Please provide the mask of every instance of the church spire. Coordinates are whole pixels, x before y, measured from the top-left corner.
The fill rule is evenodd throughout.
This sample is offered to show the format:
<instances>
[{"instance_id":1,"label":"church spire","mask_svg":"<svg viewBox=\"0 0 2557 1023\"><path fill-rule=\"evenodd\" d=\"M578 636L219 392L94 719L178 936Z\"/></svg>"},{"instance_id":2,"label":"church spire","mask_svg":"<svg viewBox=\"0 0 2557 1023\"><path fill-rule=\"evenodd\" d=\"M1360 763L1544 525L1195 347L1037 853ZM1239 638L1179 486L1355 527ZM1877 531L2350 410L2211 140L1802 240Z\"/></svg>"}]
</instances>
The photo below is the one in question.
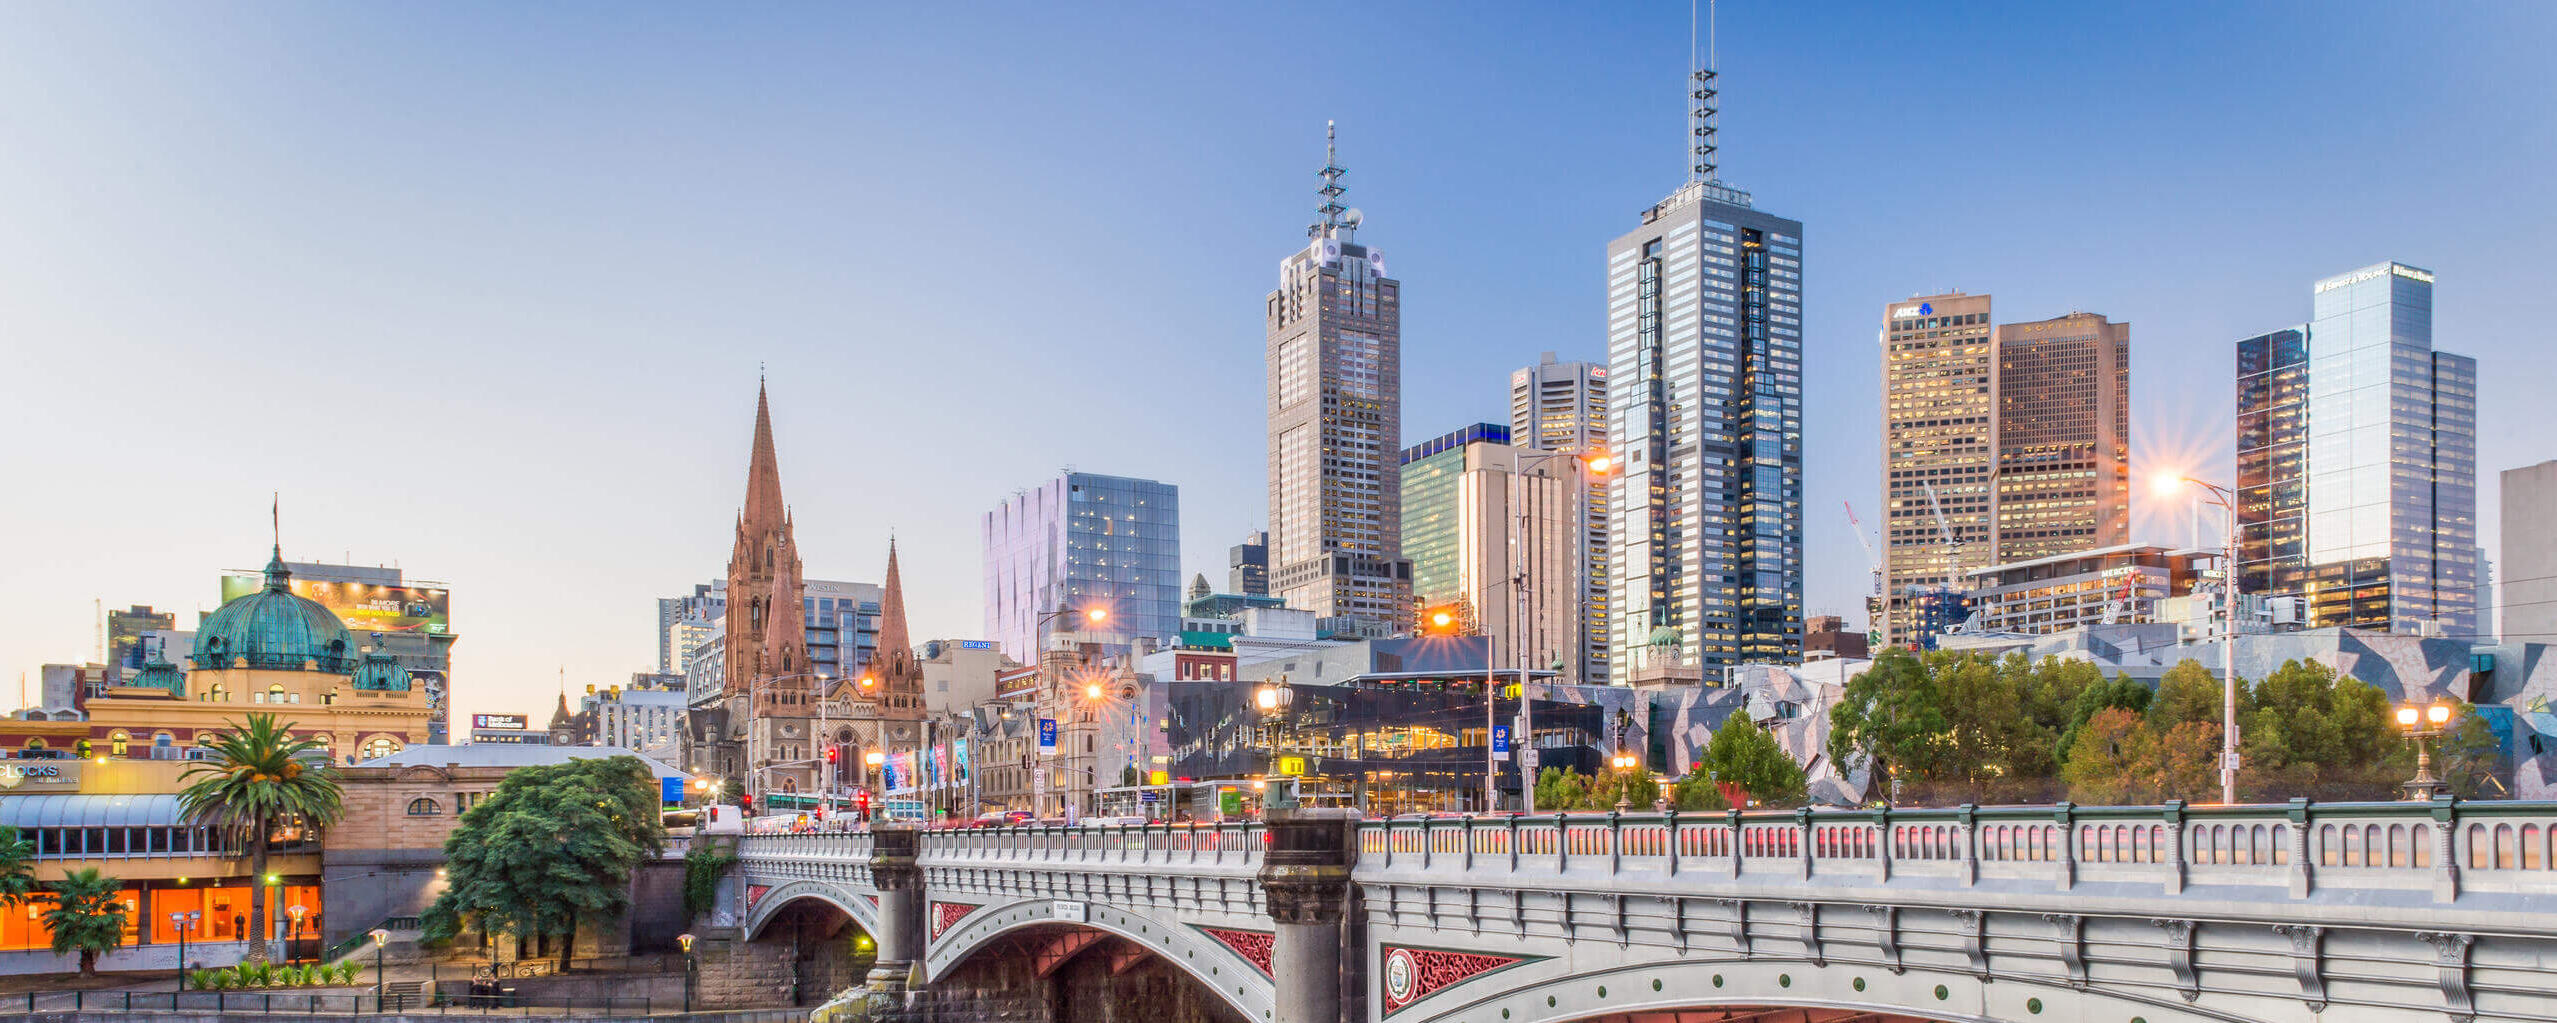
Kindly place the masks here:
<instances>
[{"instance_id":1,"label":"church spire","mask_svg":"<svg viewBox=\"0 0 2557 1023\"><path fill-rule=\"evenodd\" d=\"M896 543L892 537L883 587L879 625L876 637L876 649L881 658L888 658L911 649Z\"/></svg>"},{"instance_id":2,"label":"church spire","mask_svg":"<svg viewBox=\"0 0 2557 1023\"><path fill-rule=\"evenodd\" d=\"M786 517L778 474L777 459L774 448L767 393L764 383L759 379L756 418L741 525L750 532L780 525Z\"/></svg>"}]
</instances>

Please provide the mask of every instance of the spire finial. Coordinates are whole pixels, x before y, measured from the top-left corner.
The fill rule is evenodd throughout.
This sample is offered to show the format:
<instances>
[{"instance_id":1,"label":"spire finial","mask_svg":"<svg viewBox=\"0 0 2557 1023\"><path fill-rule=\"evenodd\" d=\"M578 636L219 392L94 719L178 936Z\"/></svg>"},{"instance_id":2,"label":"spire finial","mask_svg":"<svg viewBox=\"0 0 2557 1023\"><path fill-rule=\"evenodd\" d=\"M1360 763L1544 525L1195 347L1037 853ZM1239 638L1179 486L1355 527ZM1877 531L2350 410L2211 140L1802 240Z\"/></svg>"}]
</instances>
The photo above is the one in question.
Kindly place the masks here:
<instances>
[{"instance_id":1,"label":"spire finial","mask_svg":"<svg viewBox=\"0 0 2557 1023\"><path fill-rule=\"evenodd\" d=\"M1691 173L1690 180L1718 183L1716 107L1718 54L1714 34L1714 1L1706 0L1705 9L1706 56L1700 64L1696 52L1696 1L1691 0Z\"/></svg>"},{"instance_id":2,"label":"spire finial","mask_svg":"<svg viewBox=\"0 0 2557 1023\"><path fill-rule=\"evenodd\" d=\"M282 592L289 590L290 575L282 560L280 545L280 492L273 492L271 496L271 524L273 544L270 563L265 570L265 585L268 590Z\"/></svg>"}]
</instances>

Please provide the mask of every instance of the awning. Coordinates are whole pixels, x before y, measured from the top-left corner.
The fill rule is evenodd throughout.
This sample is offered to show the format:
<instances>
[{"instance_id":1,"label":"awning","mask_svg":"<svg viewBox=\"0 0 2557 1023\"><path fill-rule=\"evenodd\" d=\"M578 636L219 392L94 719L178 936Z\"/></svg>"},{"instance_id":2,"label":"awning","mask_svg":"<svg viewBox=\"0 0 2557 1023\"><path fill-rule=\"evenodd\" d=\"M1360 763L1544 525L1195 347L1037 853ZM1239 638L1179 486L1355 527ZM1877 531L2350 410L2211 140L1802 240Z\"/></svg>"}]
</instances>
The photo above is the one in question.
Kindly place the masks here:
<instances>
[{"instance_id":1,"label":"awning","mask_svg":"<svg viewBox=\"0 0 2557 1023\"><path fill-rule=\"evenodd\" d=\"M24 828L80 827L133 827L176 826L186 822L177 794L54 794L46 795L0 796L0 826Z\"/></svg>"}]
</instances>

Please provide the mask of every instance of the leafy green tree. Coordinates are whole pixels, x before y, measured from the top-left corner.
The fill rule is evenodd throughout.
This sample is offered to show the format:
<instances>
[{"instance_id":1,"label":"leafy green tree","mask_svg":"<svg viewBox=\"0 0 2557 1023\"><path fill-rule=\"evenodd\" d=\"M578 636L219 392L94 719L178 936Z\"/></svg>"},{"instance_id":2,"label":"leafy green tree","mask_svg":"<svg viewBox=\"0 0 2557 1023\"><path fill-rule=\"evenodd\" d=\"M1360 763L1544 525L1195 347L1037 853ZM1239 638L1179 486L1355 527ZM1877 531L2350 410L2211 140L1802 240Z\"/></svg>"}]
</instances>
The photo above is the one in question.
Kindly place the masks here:
<instances>
[{"instance_id":1,"label":"leafy green tree","mask_svg":"<svg viewBox=\"0 0 2557 1023\"><path fill-rule=\"evenodd\" d=\"M1727 783L1745 790L1749 799L1768 807L1799 807L1807 798L1807 778L1804 770L1774 737L1759 727L1744 713L1734 713L1717 728L1694 768L1681 781L1674 796L1681 809L1721 809L1727 807L1726 798L1716 783Z\"/></svg>"},{"instance_id":2,"label":"leafy green tree","mask_svg":"<svg viewBox=\"0 0 2557 1023\"><path fill-rule=\"evenodd\" d=\"M244 722L206 744L215 756L190 767L180 778L187 786L179 795L181 807L190 820L219 829L248 846L251 855L250 920L249 947L243 961L267 961L267 867L269 844L277 829L296 822L306 827L325 828L342 818L341 785L318 738L291 736L291 723L279 724L274 715L251 713Z\"/></svg>"},{"instance_id":3,"label":"leafy green tree","mask_svg":"<svg viewBox=\"0 0 2557 1023\"><path fill-rule=\"evenodd\" d=\"M2160 678L2154 697L2148 704L2147 714L2153 728L2162 733L2181 723L2190 722L2220 723L2223 719L2225 693L2222 681L2198 661L2188 658L2173 666ZM2241 678L2239 689L2241 721L2247 708L2248 685Z\"/></svg>"},{"instance_id":4,"label":"leafy green tree","mask_svg":"<svg viewBox=\"0 0 2557 1023\"><path fill-rule=\"evenodd\" d=\"M2355 678L2341 677L2323 663L2291 660L2252 687L2252 698L2241 705L2241 746L2245 762L2245 780L2256 799L2289 797L2386 799L2412 770L2412 749L2393 724L2393 710L2384 692Z\"/></svg>"},{"instance_id":5,"label":"leafy green tree","mask_svg":"<svg viewBox=\"0 0 2557 1023\"><path fill-rule=\"evenodd\" d=\"M660 853L664 839L655 779L639 760L627 756L520 768L509 774L495 793L465 814L445 845L448 888L424 914L423 928L428 941L445 942L472 926L487 934L510 933L561 937L560 966L566 969L580 924L617 919L629 910L628 880L635 867Z\"/></svg>"},{"instance_id":6,"label":"leafy green tree","mask_svg":"<svg viewBox=\"0 0 2557 1023\"><path fill-rule=\"evenodd\" d=\"M1588 801L1589 778L1576 772L1554 767L1546 767L1539 772L1536 784L1536 807L1539 812L1575 810L1584 808Z\"/></svg>"},{"instance_id":7,"label":"leafy green tree","mask_svg":"<svg viewBox=\"0 0 2557 1023\"><path fill-rule=\"evenodd\" d=\"M2073 801L2097 805L2153 802L2160 787L2158 772L2159 753L2156 738L2139 714L2126 708L2112 707L2096 712L2077 733L2061 773Z\"/></svg>"},{"instance_id":8,"label":"leafy green tree","mask_svg":"<svg viewBox=\"0 0 2557 1023\"><path fill-rule=\"evenodd\" d=\"M2122 678L2108 682L2101 679L2099 670L2087 665L2088 671L2095 671L2098 677L2094 682L2076 690L2070 700L2054 751L2057 760L2063 764L2070 758L2077 738L2093 717L2107 709L2124 709L2138 715L2151 707L2153 694L2148 687L2132 679Z\"/></svg>"},{"instance_id":9,"label":"leafy green tree","mask_svg":"<svg viewBox=\"0 0 2557 1023\"><path fill-rule=\"evenodd\" d=\"M103 875L97 868L82 868L49 887L55 899L41 916L51 931L51 949L57 955L78 952L80 976L95 977L97 955L122 946L125 920L125 906L117 899L121 889L121 880Z\"/></svg>"},{"instance_id":10,"label":"leafy green tree","mask_svg":"<svg viewBox=\"0 0 2557 1023\"><path fill-rule=\"evenodd\" d=\"M1944 758L1952 725L1946 715L1945 697L1927 664L1908 651L1895 647L1884 650L1867 670L1854 677L1830 711L1832 728L1828 746L1829 757L1845 772L1870 765L1874 785L1887 793L1889 780L1903 775L1916 780L1931 778Z\"/></svg>"}]
</instances>

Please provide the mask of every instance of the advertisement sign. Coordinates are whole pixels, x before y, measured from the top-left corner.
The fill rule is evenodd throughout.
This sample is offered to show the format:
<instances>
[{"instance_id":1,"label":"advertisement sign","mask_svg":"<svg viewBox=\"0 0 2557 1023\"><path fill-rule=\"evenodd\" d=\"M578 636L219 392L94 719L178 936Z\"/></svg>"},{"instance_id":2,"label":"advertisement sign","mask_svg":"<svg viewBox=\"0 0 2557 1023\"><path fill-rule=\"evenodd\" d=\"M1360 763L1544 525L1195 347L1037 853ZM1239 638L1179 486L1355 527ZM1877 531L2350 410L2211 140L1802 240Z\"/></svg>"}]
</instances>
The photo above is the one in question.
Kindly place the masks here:
<instances>
[{"instance_id":1,"label":"advertisement sign","mask_svg":"<svg viewBox=\"0 0 2557 1023\"><path fill-rule=\"evenodd\" d=\"M332 582L295 578L289 583L291 592L329 607L353 633L360 635L370 632L450 635L448 589ZM241 573L223 575L220 588L222 602L260 591L264 585L263 575Z\"/></svg>"},{"instance_id":2,"label":"advertisement sign","mask_svg":"<svg viewBox=\"0 0 2557 1023\"><path fill-rule=\"evenodd\" d=\"M69 759L0 762L0 792L56 791L75 790L79 787L81 761Z\"/></svg>"},{"instance_id":3,"label":"advertisement sign","mask_svg":"<svg viewBox=\"0 0 2557 1023\"><path fill-rule=\"evenodd\" d=\"M1042 755L1054 755L1057 751L1058 728L1056 719L1042 718L1039 722L1038 752Z\"/></svg>"},{"instance_id":4,"label":"advertisement sign","mask_svg":"<svg viewBox=\"0 0 2557 1023\"><path fill-rule=\"evenodd\" d=\"M1511 747L1511 732L1509 724L1493 725L1492 734L1492 752L1495 760L1508 760Z\"/></svg>"},{"instance_id":5,"label":"advertisement sign","mask_svg":"<svg viewBox=\"0 0 2557 1023\"><path fill-rule=\"evenodd\" d=\"M970 768L968 742L964 740L955 740L950 745L951 753L952 783L963 783L968 780Z\"/></svg>"},{"instance_id":6,"label":"advertisement sign","mask_svg":"<svg viewBox=\"0 0 2557 1023\"><path fill-rule=\"evenodd\" d=\"M665 777L660 779L661 785L661 803L667 805L678 805L684 801L684 779L677 777Z\"/></svg>"},{"instance_id":7,"label":"advertisement sign","mask_svg":"<svg viewBox=\"0 0 2557 1023\"><path fill-rule=\"evenodd\" d=\"M510 714L473 714L472 719L472 727L476 729L523 730L529 728L526 715Z\"/></svg>"},{"instance_id":8,"label":"advertisement sign","mask_svg":"<svg viewBox=\"0 0 2557 1023\"><path fill-rule=\"evenodd\" d=\"M1299 756L1285 756L1278 759L1276 773L1288 776L1304 776L1307 772L1307 761L1305 757Z\"/></svg>"}]
</instances>

